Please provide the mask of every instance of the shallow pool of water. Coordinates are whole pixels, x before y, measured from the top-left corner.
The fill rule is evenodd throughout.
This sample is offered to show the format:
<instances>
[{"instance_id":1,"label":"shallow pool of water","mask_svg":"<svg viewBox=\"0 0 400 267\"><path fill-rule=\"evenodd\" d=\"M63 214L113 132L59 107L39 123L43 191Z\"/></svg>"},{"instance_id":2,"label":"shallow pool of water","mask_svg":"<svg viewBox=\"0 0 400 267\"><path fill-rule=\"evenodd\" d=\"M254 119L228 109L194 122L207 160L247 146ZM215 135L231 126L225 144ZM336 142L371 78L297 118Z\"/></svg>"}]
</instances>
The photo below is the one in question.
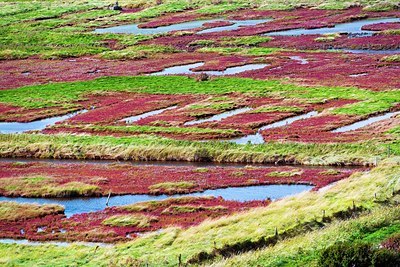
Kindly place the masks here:
<instances>
[{"instance_id":1,"label":"shallow pool of water","mask_svg":"<svg viewBox=\"0 0 400 267\"><path fill-rule=\"evenodd\" d=\"M188 30L197 28L202 27L203 24L208 23L213 23L222 20L220 19L212 19L210 20L203 20L193 21L164 26L159 27L155 28L138 28L138 24L134 24L124 25L106 28L96 29L95 32L98 33L112 33L133 34L138 34L145 35L165 33L172 31L183 30Z\"/></svg>"},{"instance_id":2,"label":"shallow pool of water","mask_svg":"<svg viewBox=\"0 0 400 267\"><path fill-rule=\"evenodd\" d=\"M207 122L220 121L223 119L234 116L238 114L246 112L252 110L252 108L246 107L245 108L241 108L229 111L212 116L208 118L198 120L190 121L183 124L186 126L187 126L199 124Z\"/></svg>"},{"instance_id":3,"label":"shallow pool of water","mask_svg":"<svg viewBox=\"0 0 400 267\"><path fill-rule=\"evenodd\" d=\"M396 112L390 112L379 116L371 117L365 120L359 121L350 125L344 126L336 129L331 132L336 133L341 133L359 129L360 128L367 126L373 123L381 121L387 119L391 118L392 116L399 115L400 113L400 111Z\"/></svg>"},{"instance_id":4,"label":"shallow pool of water","mask_svg":"<svg viewBox=\"0 0 400 267\"><path fill-rule=\"evenodd\" d=\"M344 33L349 33L353 35L357 34L362 36L371 35L375 32L371 31L361 30L362 26L369 25L379 23L400 22L400 18L378 18L376 19L367 19L361 20L345 23L337 24L333 27L328 27L313 29L303 29L305 28L297 29L280 31L268 33L265 35L276 36L296 36L300 35L321 34Z\"/></svg>"},{"instance_id":5,"label":"shallow pool of water","mask_svg":"<svg viewBox=\"0 0 400 267\"><path fill-rule=\"evenodd\" d=\"M55 123L63 121L71 118L79 114L87 112L87 110L83 110L81 111L75 112L61 116L53 117L35 121L31 122L0 122L0 133L4 134L17 133L22 133L26 131L41 130L45 129L48 126L54 125Z\"/></svg>"},{"instance_id":6,"label":"shallow pool of water","mask_svg":"<svg viewBox=\"0 0 400 267\"><path fill-rule=\"evenodd\" d=\"M230 67L227 68L223 71L193 71L191 70L202 66L206 63L203 62L188 64L177 66L170 67L158 72L148 74L152 76L169 75L182 75L199 74L204 73L211 76L234 75L242 72L261 69L266 67L270 64L247 64L242 66Z\"/></svg>"},{"instance_id":7,"label":"shallow pool of water","mask_svg":"<svg viewBox=\"0 0 400 267\"><path fill-rule=\"evenodd\" d=\"M136 122L144 118L150 117L156 115L163 113L165 111L177 108L177 106L171 106L171 107L160 109L148 112L142 114L129 117L122 119L121 121L125 122L128 124Z\"/></svg>"},{"instance_id":8,"label":"shallow pool of water","mask_svg":"<svg viewBox=\"0 0 400 267\"><path fill-rule=\"evenodd\" d=\"M376 55L383 54L383 55L390 54L398 54L400 53L400 49L386 50L380 50L362 49L335 49L332 51L339 51L351 53L358 54L378 54Z\"/></svg>"},{"instance_id":9,"label":"shallow pool of water","mask_svg":"<svg viewBox=\"0 0 400 267\"><path fill-rule=\"evenodd\" d=\"M309 63L310 62L306 59L300 56L293 56L289 57L289 58L295 61L299 62L299 64L304 65Z\"/></svg>"},{"instance_id":10,"label":"shallow pool of water","mask_svg":"<svg viewBox=\"0 0 400 267\"><path fill-rule=\"evenodd\" d=\"M207 29L197 32L197 34L201 34L217 32L226 31L236 30L242 27L245 27L254 26L258 24L265 23L273 20L271 19L261 19L257 20L224 20L222 21L227 21L233 23L232 25L228 26L216 27L208 29Z\"/></svg>"},{"instance_id":11,"label":"shallow pool of water","mask_svg":"<svg viewBox=\"0 0 400 267\"><path fill-rule=\"evenodd\" d=\"M130 34L136 34L145 35L158 34L165 33L173 31L188 30L194 29L202 27L206 23L213 23L221 21L226 22L230 22L234 24L227 26L216 27L208 29L198 32L200 34L214 32L234 30L244 26L250 26L271 21L271 19L255 20L228 20L221 18L219 19L199 20L175 24L166 26L162 26L155 28L139 28L137 24L124 25L106 28L96 29L94 33L107 33Z\"/></svg>"},{"instance_id":12,"label":"shallow pool of water","mask_svg":"<svg viewBox=\"0 0 400 267\"><path fill-rule=\"evenodd\" d=\"M264 130L281 127L288 125L296 121L304 119L307 119L315 116L319 113L315 111L312 111L305 114L300 115L288 118L271 124L266 125L258 129L257 133L249 135L239 138L228 141L238 144L261 144L265 143L261 133Z\"/></svg>"},{"instance_id":13,"label":"shallow pool of water","mask_svg":"<svg viewBox=\"0 0 400 267\"><path fill-rule=\"evenodd\" d=\"M141 195L134 195L112 196L109 200L109 206L118 206L132 204L145 201L154 200L162 200L170 197L191 196L207 196L222 197L226 200L232 200L241 202L255 200L264 200L268 198L275 200L288 196L311 190L314 187L310 185L265 185L263 186L234 187L219 189L207 190L203 192L194 193L182 195L175 195L171 196L163 195L156 196L143 194ZM80 198L66 199L29 198L15 197L17 198L5 197L0 197L0 201L12 201L22 203L55 204L63 205L65 208L65 213L67 217L69 217L75 214L90 212L100 211L106 208L107 197Z\"/></svg>"}]
</instances>

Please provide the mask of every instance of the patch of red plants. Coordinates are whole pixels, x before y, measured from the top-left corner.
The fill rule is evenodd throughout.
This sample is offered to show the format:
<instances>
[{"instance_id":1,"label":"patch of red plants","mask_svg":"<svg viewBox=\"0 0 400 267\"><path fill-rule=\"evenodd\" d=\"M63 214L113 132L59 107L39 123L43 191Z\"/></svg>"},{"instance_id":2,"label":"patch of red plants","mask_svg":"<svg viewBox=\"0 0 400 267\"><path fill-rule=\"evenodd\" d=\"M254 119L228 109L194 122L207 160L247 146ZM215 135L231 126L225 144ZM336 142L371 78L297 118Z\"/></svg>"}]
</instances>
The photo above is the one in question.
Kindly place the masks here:
<instances>
[{"instance_id":1,"label":"patch of red plants","mask_svg":"<svg viewBox=\"0 0 400 267\"><path fill-rule=\"evenodd\" d=\"M251 107L253 110L226 118L219 121L204 122L199 124L186 126L200 128L234 130L233 132L222 131L204 132L194 131L184 132L168 132L168 128L163 131L161 127L155 134L165 137L186 140L197 140L226 139L233 138L253 133L260 127L289 117L314 110L323 110L328 108L337 107L356 102L356 100L333 100L320 103L308 104L310 103L297 103L293 100L286 100L270 98L247 97L240 94L233 93L229 95L228 99L234 103L233 109L244 107ZM99 112L91 111L73 118L64 123L60 123L46 129L42 132L47 134L62 133L80 133L98 135L127 136L143 134L140 128L134 130L129 128L114 128L94 127L90 124L97 122L103 125L117 125L124 126L125 122L116 122L117 118L127 117L120 114L121 110L115 109L113 105L103 108L98 108ZM192 109L188 106L168 110L156 115L147 117L133 123L133 125L145 125L162 127L184 127L185 122L192 121L224 112L224 110L219 110L208 107ZM266 105L269 107L279 106L298 107L300 111L294 112L287 112L283 111L252 113L255 109L264 107ZM143 110L138 111L130 107L126 110L136 114L143 114ZM191 102L192 105L209 103L210 102L206 99L202 100L206 102ZM150 95L149 100L157 98ZM145 103L140 106L145 109ZM180 98L181 102L186 98ZM93 118L90 122L88 118ZM89 114L93 112L94 115Z\"/></svg>"},{"instance_id":2,"label":"patch of red plants","mask_svg":"<svg viewBox=\"0 0 400 267\"><path fill-rule=\"evenodd\" d=\"M385 132L399 124L400 118L393 118L372 124L352 131L337 133L331 131L340 127L351 124L365 118L358 116L334 115L322 115L312 118L297 121L287 126L262 131L263 138L267 141L275 140L284 141L306 142L317 143L348 142L356 142L376 138L380 140L393 140L392 136L386 134Z\"/></svg>"},{"instance_id":3,"label":"patch of red plants","mask_svg":"<svg viewBox=\"0 0 400 267\"><path fill-rule=\"evenodd\" d=\"M204 167L200 168L189 166L152 166L148 165L138 166L126 164L94 164L78 163L58 164L33 162L29 163L0 163L0 179L13 177L17 179L37 176L52 177L57 185L75 181L99 186L102 195L107 195L110 191L113 195L120 194L173 194L175 191L166 191L162 188L152 192L150 186L162 183L186 182L194 185L175 192L187 193L219 188L275 184L306 184L315 185L313 191L331 183L348 177L355 171L364 170L360 168L336 168L332 170L319 167L289 167L285 166L265 167L260 166L236 167ZM0 221L0 238L25 238L31 240L55 240L107 242L113 242L127 240L143 233L154 231L172 226L177 226L185 228L196 225L209 218L216 218L256 207L263 207L269 204L269 200L261 201L235 202L213 197L199 198L188 197L155 202L150 205L141 204L136 208L112 207L99 212L80 214L67 218L62 214L55 214L23 220L10 221ZM145 225L113 226L104 224L103 220L118 215L146 216L149 222ZM1 195L7 195L7 191L2 191Z\"/></svg>"},{"instance_id":4,"label":"patch of red plants","mask_svg":"<svg viewBox=\"0 0 400 267\"><path fill-rule=\"evenodd\" d=\"M291 49L306 50L318 50L341 49L374 50L392 50L400 47L400 36L396 35L379 35L367 36L360 38L350 38L346 35L341 35L333 40L317 41L325 36L312 34L308 35L294 36L273 36L273 39L265 43L260 44L259 46Z\"/></svg>"},{"instance_id":5,"label":"patch of red plants","mask_svg":"<svg viewBox=\"0 0 400 267\"><path fill-rule=\"evenodd\" d=\"M148 22L142 23L137 26L140 28L154 28L176 24L193 21L198 20L202 17L199 13L189 12L191 11L187 12L184 12L176 14L168 14L160 17Z\"/></svg>"},{"instance_id":6,"label":"patch of red plants","mask_svg":"<svg viewBox=\"0 0 400 267\"><path fill-rule=\"evenodd\" d=\"M194 97L187 95L170 95L140 94L124 94L129 96L115 103L108 105L97 107L85 113L76 116L67 121L70 123L114 123L124 118L137 115L151 111L168 107L180 104L186 104L192 101Z\"/></svg>"},{"instance_id":7,"label":"patch of red plants","mask_svg":"<svg viewBox=\"0 0 400 267\"><path fill-rule=\"evenodd\" d=\"M126 8L124 7L121 11L121 13L136 13L144 9L142 8Z\"/></svg>"},{"instance_id":8,"label":"patch of red plants","mask_svg":"<svg viewBox=\"0 0 400 267\"><path fill-rule=\"evenodd\" d=\"M217 122L210 122L197 125L200 127L226 129L237 129L247 134L256 132L254 131L262 126L263 126L297 115L316 110L321 110L334 107L338 107L357 102L356 100L333 100L322 103L311 104L305 103L296 103L296 101L284 101L277 99L272 99L264 98L265 100L269 101L268 106L273 107L276 105L281 106L296 107L300 110L296 112L286 112L282 111L253 113L250 111L226 118ZM258 102L252 101L247 105L256 109L260 107Z\"/></svg>"},{"instance_id":9,"label":"patch of red plants","mask_svg":"<svg viewBox=\"0 0 400 267\"><path fill-rule=\"evenodd\" d=\"M396 251L400 253L400 233L399 235L398 233L391 236L380 244L384 248Z\"/></svg>"},{"instance_id":10,"label":"patch of red plants","mask_svg":"<svg viewBox=\"0 0 400 267\"><path fill-rule=\"evenodd\" d=\"M52 177L55 183L60 185L71 182L80 182L99 186L101 195L106 195L110 192L117 195L126 194L161 194L165 193L172 194L177 193L160 190L155 192L149 189L152 185L167 182L180 182L184 181L193 183L192 187L185 189L185 193L200 192L209 189L255 185L282 184L310 184L315 185L315 190L341 179L345 178L352 174L356 169L339 169L338 175L323 175L324 168L264 167L244 167L240 168L230 167L209 167L201 168L181 166L152 166L148 165L140 166L134 166L127 164L71 164L62 164L40 163L30 163L19 164L9 163L0 163L0 179L14 177L19 180L25 177L32 177L39 176ZM268 175L272 172L280 172L294 170L300 169L302 171L300 175L289 177L274 177ZM7 196L7 191L3 190L0 194Z\"/></svg>"},{"instance_id":11,"label":"patch of red plants","mask_svg":"<svg viewBox=\"0 0 400 267\"><path fill-rule=\"evenodd\" d=\"M61 124L57 124L53 126L45 129L41 133L48 134L83 134L87 135L108 136L120 137L131 136L135 136L145 134L151 134L168 138L180 140L193 140L191 141L201 140L226 139L238 137L244 135L239 131L212 131L212 128L208 131L196 131L196 129L191 131L181 132L177 132L171 131L166 126L165 129L161 127L152 131L151 133L145 132L140 128L136 128L122 127L118 128L112 127L95 127L92 125L77 125ZM162 122L159 124L163 124Z\"/></svg>"},{"instance_id":12,"label":"patch of red plants","mask_svg":"<svg viewBox=\"0 0 400 267\"><path fill-rule=\"evenodd\" d=\"M362 30L375 31L393 30L395 30L400 29L400 22L391 22L387 23L380 23L365 25L361 28Z\"/></svg>"},{"instance_id":13,"label":"patch of red plants","mask_svg":"<svg viewBox=\"0 0 400 267\"><path fill-rule=\"evenodd\" d=\"M240 73L236 76L258 79L281 79L286 78L301 84L313 85L336 86L343 86L367 88L371 90L386 90L400 88L400 80L396 78L400 75L400 63L392 63L388 64L381 61L382 55L353 54L331 53L322 53L283 52L267 58L274 62L269 66L263 69L244 73ZM293 56L299 56L308 60L308 64L302 64L297 60L289 59ZM360 73L367 73L367 75L355 77L350 75Z\"/></svg>"},{"instance_id":14,"label":"patch of red plants","mask_svg":"<svg viewBox=\"0 0 400 267\"><path fill-rule=\"evenodd\" d=\"M210 197L198 198L188 197L190 198L175 198L154 202L143 209L133 210L129 210L123 206L117 207L111 207L99 212L86 213L74 215L70 218L66 218L62 215L51 215L13 222L5 221L0 221L0 238L12 238L42 241L55 240L66 241L111 242L126 241L148 232L152 232L170 227L176 227L187 228L199 224L205 220L218 218L224 216L258 207L266 207L270 202L270 200L241 202L231 201L227 201L221 198ZM113 216L128 216L148 217L148 224L144 225L120 226L113 226L104 224L103 221ZM191 211L183 211L179 208L188 209L194 209ZM138 204L144 206L145 204L140 203Z\"/></svg>"},{"instance_id":15,"label":"patch of red plants","mask_svg":"<svg viewBox=\"0 0 400 267\"><path fill-rule=\"evenodd\" d=\"M14 107L16 108L6 111L0 113L0 120L7 122L29 122L33 121L47 118L52 117L59 116L75 112L83 109L84 108L79 106L81 105L77 105L77 107L64 107L60 106L45 108L30 109L22 108Z\"/></svg>"},{"instance_id":16,"label":"patch of red plants","mask_svg":"<svg viewBox=\"0 0 400 267\"><path fill-rule=\"evenodd\" d=\"M233 23L229 21L217 21L213 22L205 23L201 26L205 28L212 28L221 27L230 26L234 24L235 23Z\"/></svg>"},{"instance_id":17,"label":"patch of red plants","mask_svg":"<svg viewBox=\"0 0 400 267\"><path fill-rule=\"evenodd\" d=\"M198 102L193 102L189 105L184 107L172 110L167 111L160 114L142 119L136 122L136 124L141 125L168 126L182 126L186 122L198 119L215 115L223 112L226 110L220 110L207 106L207 103L211 105L213 95L208 98L204 97ZM225 95L232 104L232 109L248 106L252 102L250 101L254 100L258 98L248 98L240 94L236 93L232 93L228 95ZM204 107L197 107L194 109L191 108L192 105L204 105ZM264 98L263 101L270 101Z\"/></svg>"},{"instance_id":18,"label":"patch of red plants","mask_svg":"<svg viewBox=\"0 0 400 267\"><path fill-rule=\"evenodd\" d=\"M159 57L140 60L106 60L93 57L85 57L73 59L55 60L30 59L1 61L0 68L0 89L7 89L16 88L20 86L36 84L43 84L51 82L84 81L106 76L132 76L146 74L161 71L165 68L180 65L202 62L210 62L211 66L218 66L218 69L225 69L229 67L247 64L252 59L248 57L226 56L220 56L213 53L208 54L202 53L173 53L171 54L165 54ZM28 69L31 74L28 76L21 74Z\"/></svg>"}]
</instances>

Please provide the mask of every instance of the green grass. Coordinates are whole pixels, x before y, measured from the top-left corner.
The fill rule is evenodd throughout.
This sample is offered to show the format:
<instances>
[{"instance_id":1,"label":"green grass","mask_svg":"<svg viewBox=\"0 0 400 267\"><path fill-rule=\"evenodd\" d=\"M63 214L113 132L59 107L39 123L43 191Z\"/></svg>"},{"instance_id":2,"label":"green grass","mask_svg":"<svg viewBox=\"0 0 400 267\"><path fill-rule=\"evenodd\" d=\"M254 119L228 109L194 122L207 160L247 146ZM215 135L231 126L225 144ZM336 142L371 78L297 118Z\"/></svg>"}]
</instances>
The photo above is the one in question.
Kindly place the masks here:
<instances>
[{"instance_id":1,"label":"green grass","mask_svg":"<svg viewBox=\"0 0 400 267\"><path fill-rule=\"evenodd\" d=\"M189 106L186 107L191 110L207 109L211 109L219 111L223 111L230 110L236 107L237 105L237 101L236 99L225 96L220 96L218 97L213 97L209 98L204 101L189 105Z\"/></svg>"},{"instance_id":2,"label":"green grass","mask_svg":"<svg viewBox=\"0 0 400 267\"><path fill-rule=\"evenodd\" d=\"M124 137L96 136L51 135L22 134L20 135L0 135L0 156L9 157L18 154L31 157L52 158L102 159L137 160L209 161L221 162L272 163L278 161L310 165L326 165L371 164L375 162L375 158L381 159L387 157L387 149L389 144L367 141L363 143L345 144L317 144L283 143L270 142L260 145L241 145L218 142L206 142L180 141L150 136ZM392 142L390 145L391 155L400 155L400 142Z\"/></svg>"},{"instance_id":3,"label":"green grass","mask_svg":"<svg viewBox=\"0 0 400 267\"><path fill-rule=\"evenodd\" d=\"M198 185L194 183L186 181L182 181L180 182L166 182L154 184L150 186L149 187L150 193L154 194L163 193L171 194L184 193L191 189L196 187Z\"/></svg>"},{"instance_id":4,"label":"green grass","mask_svg":"<svg viewBox=\"0 0 400 267\"><path fill-rule=\"evenodd\" d=\"M16 90L0 90L0 102L26 108L39 108L65 105L78 100L84 100L88 94L97 92L124 91L141 93L160 94L224 94L234 92L267 97L283 97L287 99L292 99L318 102L329 99L355 99L360 101L331 111L336 114L363 115L386 111L399 101L400 95L400 90L384 91L373 91L360 89L352 87L342 87L302 86L275 80L256 80L245 78L217 78L207 81L197 83L195 79L179 76L156 77L151 76L124 77L106 77L88 81L53 83L21 87Z\"/></svg>"},{"instance_id":5,"label":"green grass","mask_svg":"<svg viewBox=\"0 0 400 267\"><path fill-rule=\"evenodd\" d=\"M381 242L394 233L400 231L400 223L399 219L400 211L399 206L393 207L386 207L374 209L370 214L366 213L358 218L342 221L337 221L321 230L304 234L285 240L274 246L257 251L246 253L227 259L222 259L209 266L307 266L318 266L318 260L324 248L331 246L337 242L366 242L374 244L376 246Z\"/></svg>"},{"instance_id":6,"label":"green grass","mask_svg":"<svg viewBox=\"0 0 400 267\"><path fill-rule=\"evenodd\" d=\"M331 33L329 34L325 34L321 37L318 37L314 39L315 41L320 42L329 42L333 41L337 38L340 37L340 34L336 33Z\"/></svg>"},{"instance_id":7,"label":"green grass","mask_svg":"<svg viewBox=\"0 0 400 267\"><path fill-rule=\"evenodd\" d=\"M249 47L251 48L243 47L204 47L197 50L195 51L206 53L217 53L223 55L232 55L232 54L236 55L257 56L264 56L269 55L275 52L282 51L284 50L279 48L256 47Z\"/></svg>"},{"instance_id":8,"label":"green grass","mask_svg":"<svg viewBox=\"0 0 400 267\"><path fill-rule=\"evenodd\" d=\"M179 51L169 46L153 45L135 45L137 46L132 46L122 50L117 50L104 52L100 55L102 58L109 59L116 59L121 60L132 59L139 59L148 58L156 55L160 55L168 53L174 53Z\"/></svg>"},{"instance_id":9,"label":"green grass","mask_svg":"<svg viewBox=\"0 0 400 267\"><path fill-rule=\"evenodd\" d=\"M133 125L125 126L102 126L96 125L74 126L66 125L68 129L75 129L79 130L81 129L85 131L94 132L128 133L133 134L180 134L184 135L189 134L204 135L208 135L212 134L221 135L228 137L232 137L239 136L240 132L236 130L224 129L225 130L217 129L206 128L186 127L172 127L150 126ZM53 126L53 128L63 127L65 126L61 124L56 126Z\"/></svg>"},{"instance_id":10,"label":"green grass","mask_svg":"<svg viewBox=\"0 0 400 267\"><path fill-rule=\"evenodd\" d=\"M87 184L80 182L71 182L63 184L57 184L54 178L48 177L37 176L33 177L22 177L4 178L0 179L0 191L2 191L8 195L20 196L29 197L62 197L85 196L91 196L99 194L100 190L98 186Z\"/></svg>"},{"instance_id":11,"label":"green grass","mask_svg":"<svg viewBox=\"0 0 400 267\"><path fill-rule=\"evenodd\" d=\"M397 126L393 128L388 131L387 133L395 135L400 137L400 126Z\"/></svg>"},{"instance_id":12,"label":"green grass","mask_svg":"<svg viewBox=\"0 0 400 267\"><path fill-rule=\"evenodd\" d=\"M143 22L167 14L182 12L193 9L203 17L206 18L245 8L268 9L291 9L305 4L314 7L329 9L345 8L355 3L354 1L300 1L296 0L284 1L259 0L251 2L240 0L233 2L224 1L198 0L191 1L185 0L163 0L161 5L156 5L156 1L133 1L129 0L119 1L122 6L132 8L141 7L141 11L134 13L123 13L107 9L111 2L102 0L78 1L69 0L61 3L54 1L34 1L29 4L25 1L0 1L0 25L2 29L0 36L0 59L15 59L26 58L30 56L39 56L45 59L53 59L91 55L105 53L104 57L111 59L136 59L139 55L131 51L108 53L110 49L104 46L103 41L108 39L127 40L132 35L104 34L94 34L92 29L122 23L132 23ZM374 11L393 9L397 3L393 0L382 2L377 2L369 0L364 0L359 3L369 9ZM235 45L252 46L264 37L245 37ZM268 50L262 49L240 51L252 55L266 55Z\"/></svg>"},{"instance_id":13,"label":"green grass","mask_svg":"<svg viewBox=\"0 0 400 267\"><path fill-rule=\"evenodd\" d=\"M135 214L137 215L115 215L108 218L102 221L103 226L104 225L111 226L115 226L119 227L124 226L136 226L141 228L148 227L152 221L156 220L156 218L151 217L143 215L139 215Z\"/></svg>"},{"instance_id":14,"label":"green grass","mask_svg":"<svg viewBox=\"0 0 400 267\"><path fill-rule=\"evenodd\" d=\"M339 170L332 169L328 169L328 170L323 171L318 174L325 175L337 175L341 173Z\"/></svg>"},{"instance_id":15,"label":"green grass","mask_svg":"<svg viewBox=\"0 0 400 267\"><path fill-rule=\"evenodd\" d=\"M304 109L298 107L292 106L267 106L265 107L261 107L254 110L250 111L250 113L261 113L278 112L300 112Z\"/></svg>"},{"instance_id":16,"label":"green grass","mask_svg":"<svg viewBox=\"0 0 400 267\"><path fill-rule=\"evenodd\" d=\"M213 40L196 40L194 41L189 43L188 45L191 46L212 46L217 43Z\"/></svg>"},{"instance_id":17,"label":"green grass","mask_svg":"<svg viewBox=\"0 0 400 267\"><path fill-rule=\"evenodd\" d=\"M277 171L271 172L267 175L269 176L276 177L291 177L300 175L304 172L302 170L294 169L295 170L285 171Z\"/></svg>"},{"instance_id":18,"label":"green grass","mask_svg":"<svg viewBox=\"0 0 400 267\"><path fill-rule=\"evenodd\" d=\"M262 43L265 43L273 39L271 38L273 37L259 36L254 36L233 37L224 38L221 43L222 45L227 46L244 46L249 47L256 46Z\"/></svg>"},{"instance_id":19,"label":"green grass","mask_svg":"<svg viewBox=\"0 0 400 267\"><path fill-rule=\"evenodd\" d=\"M59 205L47 205L27 204L23 204L15 202L0 202L0 220L12 222L13 221L41 217L48 215L55 214L64 213L64 208Z\"/></svg>"},{"instance_id":20,"label":"green grass","mask_svg":"<svg viewBox=\"0 0 400 267\"><path fill-rule=\"evenodd\" d=\"M217 211L215 212L222 211L226 211L227 209L226 207L222 206L204 206L186 205L172 205L162 211L162 214L180 214L193 213L201 211Z\"/></svg>"},{"instance_id":21,"label":"green grass","mask_svg":"<svg viewBox=\"0 0 400 267\"><path fill-rule=\"evenodd\" d=\"M400 54L398 55L396 55L386 56L382 58L382 61L391 62L400 62Z\"/></svg>"}]
</instances>

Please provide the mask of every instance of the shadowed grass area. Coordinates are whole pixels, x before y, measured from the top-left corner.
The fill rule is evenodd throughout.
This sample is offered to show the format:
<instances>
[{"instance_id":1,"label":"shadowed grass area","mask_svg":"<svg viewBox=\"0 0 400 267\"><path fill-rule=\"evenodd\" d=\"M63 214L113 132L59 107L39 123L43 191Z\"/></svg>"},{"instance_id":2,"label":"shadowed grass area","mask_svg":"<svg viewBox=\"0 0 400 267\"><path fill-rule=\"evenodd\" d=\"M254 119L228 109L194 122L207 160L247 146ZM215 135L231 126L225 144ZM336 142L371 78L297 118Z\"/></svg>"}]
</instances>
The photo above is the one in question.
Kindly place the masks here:
<instances>
[{"instance_id":1,"label":"shadowed grass area","mask_svg":"<svg viewBox=\"0 0 400 267\"><path fill-rule=\"evenodd\" d=\"M22 220L31 218L42 217L48 215L55 214L59 214L64 212L64 208L59 205L46 205L28 204L24 204L13 202L0 202L0 220L5 221L11 221Z\"/></svg>"},{"instance_id":2,"label":"shadowed grass area","mask_svg":"<svg viewBox=\"0 0 400 267\"><path fill-rule=\"evenodd\" d=\"M191 134L206 135L211 134L222 135L228 137L234 137L240 135L240 131L227 129L226 130L206 128L188 127L171 127L149 126L134 125L124 126L106 126L88 125L80 126L64 125L60 124L52 127L55 129L62 128L81 130L92 132L103 132L120 133L143 134Z\"/></svg>"},{"instance_id":3,"label":"shadowed grass area","mask_svg":"<svg viewBox=\"0 0 400 267\"><path fill-rule=\"evenodd\" d=\"M10 196L37 197L63 197L86 196L91 196L98 195L100 190L98 186L87 184L80 182L72 182L61 184L56 183L53 178L49 177L35 176L37 177L22 177L4 178L0 179L0 192L5 195Z\"/></svg>"}]
</instances>

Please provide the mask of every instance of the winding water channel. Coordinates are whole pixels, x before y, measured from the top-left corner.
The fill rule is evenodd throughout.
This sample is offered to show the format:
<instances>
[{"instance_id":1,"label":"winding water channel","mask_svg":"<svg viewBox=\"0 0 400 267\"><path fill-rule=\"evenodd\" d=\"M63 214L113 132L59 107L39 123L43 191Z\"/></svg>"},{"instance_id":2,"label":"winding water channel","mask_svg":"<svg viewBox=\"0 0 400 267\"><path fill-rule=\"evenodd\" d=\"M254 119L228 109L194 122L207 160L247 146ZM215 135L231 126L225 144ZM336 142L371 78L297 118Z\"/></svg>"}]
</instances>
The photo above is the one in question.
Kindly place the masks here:
<instances>
[{"instance_id":1,"label":"winding water channel","mask_svg":"<svg viewBox=\"0 0 400 267\"><path fill-rule=\"evenodd\" d=\"M206 63L200 62L198 63L186 64L177 66L169 67L161 71L148 74L152 76L169 75L182 75L199 74L203 73L212 76L234 75L242 72L261 69L266 67L270 64L248 64L240 66L233 67L229 67L222 71L191 71L196 68L201 67Z\"/></svg>"},{"instance_id":2,"label":"winding water channel","mask_svg":"<svg viewBox=\"0 0 400 267\"><path fill-rule=\"evenodd\" d=\"M197 34L201 34L215 32L235 30L241 27L257 25L257 24L264 23L271 21L273 19L243 20L229 20L222 18L216 18L218 19L199 20L187 22L179 23L171 25L166 26L162 26L154 28L140 28L138 24L123 25L119 26L104 28L100 28L93 31L96 33L106 33L129 34L135 34L146 35L168 33L166 32L185 30L190 30L200 28L205 24L221 22L227 22L233 25L215 27L208 29L203 30L198 32Z\"/></svg>"},{"instance_id":3,"label":"winding water channel","mask_svg":"<svg viewBox=\"0 0 400 267\"><path fill-rule=\"evenodd\" d=\"M57 123L71 118L79 114L81 114L87 112L87 110L83 110L81 111L75 112L68 114L60 116L48 118L40 120L29 122L0 122L0 133L3 134L9 134L22 133L28 131L38 130L42 130L49 126L53 125Z\"/></svg>"},{"instance_id":4,"label":"winding water channel","mask_svg":"<svg viewBox=\"0 0 400 267\"><path fill-rule=\"evenodd\" d=\"M265 34L271 36L294 36L316 34L323 34L346 33L356 35L364 36L373 35L374 31L361 30L363 26L370 25L378 23L383 23L400 22L400 18L376 18L372 19L367 19L337 24L333 27L327 27L312 29L304 29L306 28L287 30L272 32Z\"/></svg>"},{"instance_id":5,"label":"winding water channel","mask_svg":"<svg viewBox=\"0 0 400 267\"><path fill-rule=\"evenodd\" d=\"M221 197L227 200L239 201L242 202L254 200L265 200L269 198L274 200L311 190L314 187L310 185L266 185L262 186L232 187L227 188L208 190L207 191L181 195L182 194L169 196L165 195L157 195L159 196L143 194L133 195L111 196L109 200L109 206L121 206L145 201L166 199L171 197L194 196L198 197L207 196ZM54 198L34 198L12 197L0 197L0 201L12 201L20 203L54 204L58 204L65 207L65 213L67 217L77 214L83 213L100 211L106 208L107 197L73 198L66 199Z\"/></svg>"},{"instance_id":6,"label":"winding water channel","mask_svg":"<svg viewBox=\"0 0 400 267\"><path fill-rule=\"evenodd\" d=\"M261 132L265 130L270 129L281 127L288 125L296 121L304 119L307 119L318 115L318 112L314 111L312 111L305 114L300 115L291 117L271 124L266 125L258 129L257 133L249 135L239 138L228 141L238 144L261 144L265 143L265 142L262 136Z\"/></svg>"},{"instance_id":7,"label":"winding water channel","mask_svg":"<svg viewBox=\"0 0 400 267\"><path fill-rule=\"evenodd\" d=\"M143 113L142 114L133 116L122 119L121 121L125 122L128 124L130 124L138 121L144 118L145 118L157 115L162 113L168 110L174 109L178 107L176 106L173 106L165 108L156 110L154 110L149 112Z\"/></svg>"},{"instance_id":8,"label":"winding water channel","mask_svg":"<svg viewBox=\"0 0 400 267\"><path fill-rule=\"evenodd\" d=\"M252 110L252 108L246 107L242 108L241 108L217 114L208 118L198 120L190 121L183 124L186 126L187 126L199 124L207 122L220 121L223 119L237 115Z\"/></svg>"},{"instance_id":9,"label":"winding water channel","mask_svg":"<svg viewBox=\"0 0 400 267\"><path fill-rule=\"evenodd\" d=\"M367 119L353 123L354 124L347 125L336 129L331 132L336 133L341 133L356 130L377 122L391 118L393 116L399 115L400 113L400 111L396 111L398 112L392 112L386 113L382 115L371 117Z\"/></svg>"}]
</instances>

